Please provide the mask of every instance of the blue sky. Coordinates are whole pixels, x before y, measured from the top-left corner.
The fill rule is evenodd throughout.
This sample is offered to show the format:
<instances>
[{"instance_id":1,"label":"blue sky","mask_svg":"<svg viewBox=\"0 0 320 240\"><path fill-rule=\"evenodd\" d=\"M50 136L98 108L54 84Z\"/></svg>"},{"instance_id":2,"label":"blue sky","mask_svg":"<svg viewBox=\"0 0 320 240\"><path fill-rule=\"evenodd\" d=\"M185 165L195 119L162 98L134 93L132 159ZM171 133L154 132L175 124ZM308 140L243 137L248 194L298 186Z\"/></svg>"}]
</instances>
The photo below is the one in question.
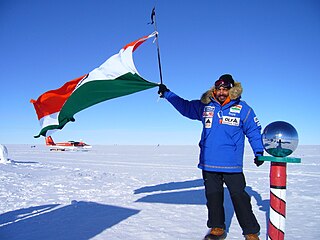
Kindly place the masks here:
<instances>
[{"instance_id":1,"label":"blue sky","mask_svg":"<svg viewBox=\"0 0 320 240\"><path fill-rule=\"evenodd\" d=\"M320 3L316 0L274 0L266 1L246 0L242 1L234 0L227 1L209 0L163 0L156 3L157 22L164 82L170 90L187 99L198 99L214 82L221 74L230 73L238 81L242 83L244 90L242 97L255 111L263 127L274 121L287 121L298 130L300 144L320 144L319 103L318 90L320 86ZM2 115L0 129L0 144L16 143L37 144L43 143L43 138L32 138L39 132L40 128L33 106L28 102L31 98L35 99L46 91L58 88L66 82L89 72L98 66L128 43L152 32L154 27L148 24L155 1L141 0L70 0L66 1L58 0L1 0L0 5L0 62L2 91L0 95ZM157 98L157 87L145 91L101 103L76 114L74 123L68 123L63 130L54 134L53 138L58 141L75 140L82 139L91 144L197 144L200 138L201 123L184 118L165 100ZM155 43L149 40L133 54L137 69L144 78L150 81L159 82L159 76Z\"/></svg>"}]
</instances>

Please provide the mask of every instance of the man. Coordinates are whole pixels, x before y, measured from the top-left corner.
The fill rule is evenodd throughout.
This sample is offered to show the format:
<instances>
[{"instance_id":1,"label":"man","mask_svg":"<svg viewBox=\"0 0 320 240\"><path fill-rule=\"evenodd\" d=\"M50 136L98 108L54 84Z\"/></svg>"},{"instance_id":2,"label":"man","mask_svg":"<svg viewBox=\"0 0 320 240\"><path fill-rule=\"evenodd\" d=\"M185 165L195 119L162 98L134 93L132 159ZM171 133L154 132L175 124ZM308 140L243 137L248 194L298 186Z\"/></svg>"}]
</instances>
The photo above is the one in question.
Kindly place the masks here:
<instances>
[{"instance_id":1,"label":"man","mask_svg":"<svg viewBox=\"0 0 320 240\"><path fill-rule=\"evenodd\" d=\"M203 127L200 143L200 154L198 167L202 169L202 173L205 187L205 193L207 201L208 217L207 226L211 228L210 233L204 239L225 239L226 235L225 228L225 214L223 205L224 199L224 191L223 184L225 183L230 193L236 216L241 227L246 240L259 240L259 235L260 227L252 211L252 207L250 201L250 197L245 190L246 184L243 172L243 160L245 136L247 137L255 156L254 162L259 167L263 162L259 161L257 157L263 155L263 146L261 136L261 126L253 110L245 102L240 100L242 91L241 83L235 82L230 74L223 74L215 83L213 87L202 95L201 100L188 101L183 99L172 92L163 84L159 84L159 91L160 97L167 99L182 115L191 119L202 121Z\"/></svg>"}]
</instances>

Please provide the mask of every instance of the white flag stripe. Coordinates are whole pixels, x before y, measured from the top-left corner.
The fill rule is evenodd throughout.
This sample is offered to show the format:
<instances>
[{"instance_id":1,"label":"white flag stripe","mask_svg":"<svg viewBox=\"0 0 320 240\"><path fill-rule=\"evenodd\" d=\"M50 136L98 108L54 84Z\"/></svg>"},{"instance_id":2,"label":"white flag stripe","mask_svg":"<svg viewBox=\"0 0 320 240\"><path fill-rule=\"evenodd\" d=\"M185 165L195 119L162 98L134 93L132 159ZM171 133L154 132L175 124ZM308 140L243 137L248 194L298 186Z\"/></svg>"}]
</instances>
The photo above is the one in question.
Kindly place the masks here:
<instances>
[{"instance_id":1,"label":"white flag stripe","mask_svg":"<svg viewBox=\"0 0 320 240\"><path fill-rule=\"evenodd\" d=\"M156 31L148 36L137 41L135 45L130 46L125 49L122 48L118 53L112 56L108 59L100 66L96 68L89 73L89 76L78 84L74 91L78 88L82 86L82 85L91 81L102 80L113 80L129 72L133 74L139 74L134 64L132 56L133 50L136 44L147 39L156 36Z\"/></svg>"}]
</instances>

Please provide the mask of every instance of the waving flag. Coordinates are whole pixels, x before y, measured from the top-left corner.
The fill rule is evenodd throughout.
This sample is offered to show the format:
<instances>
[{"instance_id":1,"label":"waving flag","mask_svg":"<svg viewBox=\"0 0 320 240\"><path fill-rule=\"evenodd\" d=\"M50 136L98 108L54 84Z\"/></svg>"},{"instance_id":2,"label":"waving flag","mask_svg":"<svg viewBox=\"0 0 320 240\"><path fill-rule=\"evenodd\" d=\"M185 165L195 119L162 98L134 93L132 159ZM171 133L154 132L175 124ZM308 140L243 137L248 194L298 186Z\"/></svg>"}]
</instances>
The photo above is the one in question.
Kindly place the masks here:
<instances>
[{"instance_id":1,"label":"waving flag","mask_svg":"<svg viewBox=\"0 0 320 240\"><path fill-rule=\"evenodd\" d=\"M143 37L133 42L128 44L119 51L119 53L112 56L99 67L87 74L66 83L58 89L49 91L43 94L36 100L29 100L33 104L41 126L41 132L35 137L48 136L58 129L62 129L69 121L74 121L74 115L78 112L93 105L109 99L116 98L158 86L158 84L147 81L139 75L135 67L132 56L133 52L145 41L150 38L156 36L156 31L148 36Z\"/></svg>"}]
</instances>

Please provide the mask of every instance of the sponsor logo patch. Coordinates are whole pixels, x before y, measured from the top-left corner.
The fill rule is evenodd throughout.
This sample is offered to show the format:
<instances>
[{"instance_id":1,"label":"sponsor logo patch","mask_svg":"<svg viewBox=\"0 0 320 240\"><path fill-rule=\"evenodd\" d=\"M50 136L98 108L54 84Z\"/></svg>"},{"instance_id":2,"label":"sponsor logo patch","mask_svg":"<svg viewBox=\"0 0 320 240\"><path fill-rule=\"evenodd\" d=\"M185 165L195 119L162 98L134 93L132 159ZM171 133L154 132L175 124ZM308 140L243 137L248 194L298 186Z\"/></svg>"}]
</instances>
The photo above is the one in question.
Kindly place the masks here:
<instances>
[{"instance_id":1,"label":"sponsor logo patch","mask_svg":"<svg viewBox=\"0 0 320 240\"><path fill-rule=\"evenodd\" d=\"M206 106L204 109L203 113L203 117L210 117L212 118L214 114L214 111L215 107L211 106Z\"/></svg>"},{"instance_id":2,"label":"sponsor logo patch","mask_svg":"<svg viewBox=\"0 0 320 240\"><path fill-rule=\"evenodd\" d=\"M230 112L235 113L240 113L242 108L242 105L235 105L237 106L233 106L230 108Z\"/></svg>"},{"instance_id":3,"label":"sponsor logo patch","mask_svg":"<svg viewBox=\"0 0 320 240\"><path fill-rule=\"evenodd\" d=\"M260 126L261 125L257 117L254 117L254 122L258 125L256 126Z\"/></svg>"},{"instance_id":4,"label":"sponsor logo patch","mask_svg":"<svg viewBox=\"0 0 320 240\"><path fill-rule=\"evenodd\" d=\"M222 124L224 124L232 126L239 126L240 124L240 118L227 116L223 116L222 120Z\"/></svg>"},{"instance_id":5,"label":"sponsor logo patch","mask_svg":"<svg viewBox=\"0 0 320 240\"><path fill-rule=\"evenodd\" d=\"M211 112L203 112L203 117L213 117L213 114L215 113Z\"/></svg>"},{"instance_id":6,"label":"sponsor logo patch","mask_svg":"<svg viewBox=\"0 0 320 240\"><path fill-rule=\"evenodd\" d=\"M205 128L211 128L212 126L212 118L205 118Z\"/></svg>"}]
</instances>

